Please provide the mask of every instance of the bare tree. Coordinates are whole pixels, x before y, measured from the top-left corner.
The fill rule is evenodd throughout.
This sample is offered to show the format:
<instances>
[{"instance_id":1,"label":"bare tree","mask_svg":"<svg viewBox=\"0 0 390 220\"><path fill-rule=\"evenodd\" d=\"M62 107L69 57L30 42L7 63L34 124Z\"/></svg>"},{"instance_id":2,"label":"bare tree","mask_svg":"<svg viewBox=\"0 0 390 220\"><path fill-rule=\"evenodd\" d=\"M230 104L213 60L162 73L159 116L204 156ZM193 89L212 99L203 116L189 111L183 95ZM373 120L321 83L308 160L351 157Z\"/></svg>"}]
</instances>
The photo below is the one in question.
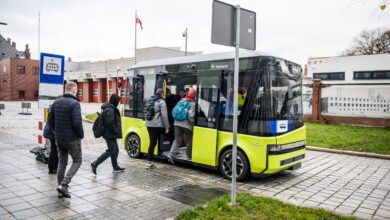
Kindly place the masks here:
<instances>
[{"instance_id":1,"label":"bare tree","mask_svg":"<svg viewBox=\"0 0 390 220\"><path fill-rule=\"evenodd\" d=\"M378 28L370 30L364 30L356 37L355 37L352 45L350 48L343 51L341 55L364 55L379 54L390 53L390 27L381 27L383 28Z\"/></svg>"}]
</instances>

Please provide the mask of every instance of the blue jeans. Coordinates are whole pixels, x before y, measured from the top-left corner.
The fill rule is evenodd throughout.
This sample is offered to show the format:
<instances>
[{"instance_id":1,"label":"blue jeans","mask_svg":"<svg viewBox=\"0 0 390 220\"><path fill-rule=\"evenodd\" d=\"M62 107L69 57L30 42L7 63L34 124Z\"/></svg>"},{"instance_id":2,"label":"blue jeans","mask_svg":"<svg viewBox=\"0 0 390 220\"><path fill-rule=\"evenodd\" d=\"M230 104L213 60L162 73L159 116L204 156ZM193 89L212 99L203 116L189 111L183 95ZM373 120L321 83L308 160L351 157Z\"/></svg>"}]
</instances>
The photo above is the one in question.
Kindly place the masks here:
<instances>
[{"instance_id":1,"label":"blue jeans","mask_svg":"<svg viewBox=\"0 0 390 220\"><path fill-rule=\"evenodd\" d=\"M69 186L68 185L69 183L80 167L82 162L82 159L81 140L79 139L70 142L57 140L57 145L59 160L59 164L57 174L57 180L59 185ZM72 159L72 164L65 176L65 174L66 169L68 162L68 157L69 153Z\"/></svg>"}]
</instances>

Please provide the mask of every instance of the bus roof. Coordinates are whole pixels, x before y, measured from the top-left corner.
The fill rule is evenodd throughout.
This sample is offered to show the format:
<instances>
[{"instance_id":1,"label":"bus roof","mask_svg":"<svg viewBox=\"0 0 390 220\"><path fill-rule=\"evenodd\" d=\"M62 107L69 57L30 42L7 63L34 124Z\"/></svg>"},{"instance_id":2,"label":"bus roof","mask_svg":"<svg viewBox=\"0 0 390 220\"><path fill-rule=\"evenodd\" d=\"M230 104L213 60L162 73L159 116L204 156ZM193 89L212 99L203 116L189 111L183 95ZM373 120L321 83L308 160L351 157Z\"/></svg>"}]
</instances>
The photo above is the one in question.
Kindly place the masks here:
<instances>
[{"instance_id":1,"label":"bus roof","mask_svg":"<svg viewBox=\"0 0 390 220\"><path fill-rule=\"evenodd\" d=\"M211 54L207 54L187 56L176 57L152 60L141 62L130 67L130 69L134 69L138 68L158 66L167 65L178 64L193 63L206 61L225 60L234 59L235 55L235 51L230 51L232 52L215 53ZM254 57L263 56L270 56L260 51L256 51L240 50L240 58Z\"/></svg>"}]
</instances>

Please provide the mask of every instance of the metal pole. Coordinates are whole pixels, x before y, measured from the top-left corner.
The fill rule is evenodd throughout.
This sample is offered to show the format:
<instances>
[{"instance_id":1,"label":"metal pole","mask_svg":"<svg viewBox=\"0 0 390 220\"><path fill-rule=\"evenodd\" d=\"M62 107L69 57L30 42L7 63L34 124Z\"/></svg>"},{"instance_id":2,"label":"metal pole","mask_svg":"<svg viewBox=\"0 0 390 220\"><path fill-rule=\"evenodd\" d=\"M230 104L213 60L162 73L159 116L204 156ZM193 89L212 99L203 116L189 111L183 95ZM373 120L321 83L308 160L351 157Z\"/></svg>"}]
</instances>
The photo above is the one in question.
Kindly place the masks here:
<instances>
[{"instance_id":1,"label":"metal pole","mask_svg":"<svg viewBox=\"0 0 390 220\"><path fill-rule=\"evenodd\" d=\"M134 64L138 63L137 62L137 11L135 11L135 21L136 19L135 26L135 51Z\"/></svg>"},{"instance_id":2,"label":"metal pole","mask_svg":"<svg viewBox=\"0 0 390 220\"><path fill-rule=\"evenodd\" d=\"M239 52L240 38L239 40L240 34L240 7L238 4L236 7L236 31L235 50L234 73L234 87L233 91L234 95L233 114L233 141L232 164L232 175L231 198L231 205L235 205L236 201L236 190L237 186L236 184L236 180L237 172L236 174L237 160L237 137L238 119L237 114L238 116L238 90L239 68Z\"/></svg>"},{"instance_id":3,"label":"metal pole","mask_svg":"<svg viewBox=\"0 0 390 220\"><path fill-rule=\"evenodd\" d=\"M186 33L185 38L185 56L187 56L187 40L188 32L187 27L185 33Z\"/></svg>"},{"instance_id":4,"label":"metal pole","mask_svg":"<svg viewBox=\"0 0 390 220\"><path fill-rule=\"evenodd\" d=\"M40 59L40 12L39 10L38 17L38 59Z\"/></svg>"}]
</instances>

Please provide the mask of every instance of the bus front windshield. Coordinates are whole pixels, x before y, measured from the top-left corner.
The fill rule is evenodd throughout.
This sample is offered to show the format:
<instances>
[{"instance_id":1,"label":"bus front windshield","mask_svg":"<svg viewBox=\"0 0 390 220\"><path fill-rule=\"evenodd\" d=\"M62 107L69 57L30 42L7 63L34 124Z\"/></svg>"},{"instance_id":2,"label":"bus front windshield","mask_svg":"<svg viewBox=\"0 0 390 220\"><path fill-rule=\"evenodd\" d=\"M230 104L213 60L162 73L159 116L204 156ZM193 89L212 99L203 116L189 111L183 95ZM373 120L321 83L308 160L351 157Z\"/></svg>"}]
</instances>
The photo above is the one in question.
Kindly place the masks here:
<instances>
[{"instance_id":1,"label":"bus front windshield","mask_svg":"<svg viewBox=\"0 0 390 220\"><path fill-rule=\"evenodd\" d=\"M303 126L302 101L302 75L301 68L295 64L291 64L283 60L267 59L260 62L259 68L257 72L253 77L252 85L249 90L239 118L240 122L240 133L245 133L253 135L268 136L275 136L295 129Z\"/></svg>"}]
</instances>

